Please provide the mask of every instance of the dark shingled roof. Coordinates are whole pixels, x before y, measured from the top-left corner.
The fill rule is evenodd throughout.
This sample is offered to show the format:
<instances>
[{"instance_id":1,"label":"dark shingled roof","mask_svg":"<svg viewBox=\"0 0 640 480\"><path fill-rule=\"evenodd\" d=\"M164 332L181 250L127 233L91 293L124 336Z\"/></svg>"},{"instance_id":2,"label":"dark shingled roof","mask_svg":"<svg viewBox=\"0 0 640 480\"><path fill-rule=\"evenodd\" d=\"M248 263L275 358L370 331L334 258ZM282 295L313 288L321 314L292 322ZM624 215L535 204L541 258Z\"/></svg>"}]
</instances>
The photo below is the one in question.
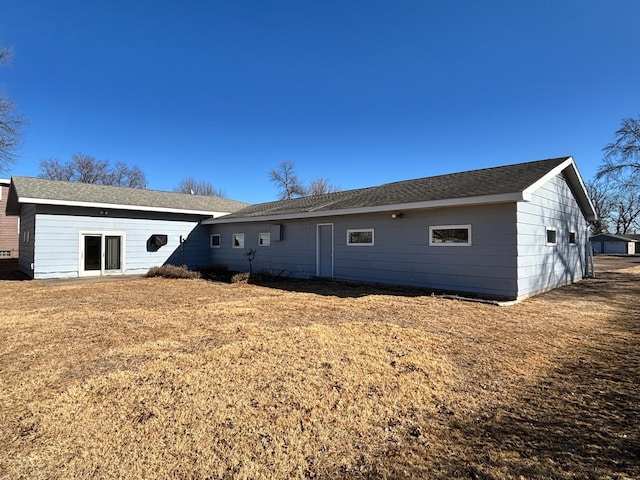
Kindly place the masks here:
<instances>
[{"instance_id":1,"label":"dark shingled roof","mask_svg":"<svg viewBox=\"0 0 640 480\"><path fill-rule=\"evenodd\" d=\"M304 197L252 205L239 210L231 215L225 216L224 220L236 218L247 218L279 215L302 214L317 212L413 203L462 198L516 193L524 190L570 157L557 158L443 175L396 182L373 187L338 192L315 196Z\"/></svg>"},{"instance_id":2,"label":"dark shingled roof","mask_svg":"<svg viewBox=\"0 0 640 480\"><path fill-rule=\"evenodd\" d=\"M635 242L640 241L640 235L634 234L612 234L602 233L590 237L589 240L592 241L612 241L631 242Z\"/></svg>"},{"instance_id":3,"label":"dark shingled roof","mask_svg":"<svg viewBox=\"0 0 640 480\"><path fill-rule=\"evenodd\" d=\"M137 209L165 211L172 210L178 212L187 211L208 214L215 212L234 212L249 204L219 197L195 195L180 193L80 183L49 180L37 178L13 176L7 211L17 215L18 203L25 199L37 199L56 203L66 202L70 203L99 204L130 207L131 211Z\"/></svg>"}]
</instances>

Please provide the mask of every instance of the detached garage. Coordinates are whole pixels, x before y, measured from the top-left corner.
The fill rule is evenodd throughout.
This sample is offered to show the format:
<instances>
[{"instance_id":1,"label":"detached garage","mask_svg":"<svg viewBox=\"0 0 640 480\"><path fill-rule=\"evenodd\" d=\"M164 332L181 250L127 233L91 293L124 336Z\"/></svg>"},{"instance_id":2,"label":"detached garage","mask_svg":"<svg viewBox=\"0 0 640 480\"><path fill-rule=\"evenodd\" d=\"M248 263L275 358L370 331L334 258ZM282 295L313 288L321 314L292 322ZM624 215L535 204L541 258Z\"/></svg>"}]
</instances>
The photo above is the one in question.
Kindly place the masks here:
<instances>
[{"instance_id":1,"label":"detached garage","mask_svg":"<svg viewBox=\"0 0 640 480\"><path fill-rule=\"evenodd\" d=\"M636 253L636 241L635 239L620 235L606 234L600 234L590 237L590 240L594 253L601 254L627 254L631 255Z\"/></svg>"}]
</instances>

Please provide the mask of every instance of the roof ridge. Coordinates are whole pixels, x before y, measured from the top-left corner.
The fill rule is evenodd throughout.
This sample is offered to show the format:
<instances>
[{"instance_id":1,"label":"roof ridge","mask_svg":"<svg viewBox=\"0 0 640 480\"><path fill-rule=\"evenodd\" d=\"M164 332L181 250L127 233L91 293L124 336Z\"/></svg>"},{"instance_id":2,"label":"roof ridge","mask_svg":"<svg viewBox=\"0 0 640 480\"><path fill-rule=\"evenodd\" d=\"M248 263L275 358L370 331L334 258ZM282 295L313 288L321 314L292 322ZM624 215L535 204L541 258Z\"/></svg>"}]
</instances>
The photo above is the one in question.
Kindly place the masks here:
<instances>
[{"instance_id":1,"label":"roof ridge","mask_svg":"<svg viewBox=\"0 0 640 480\"><path fill-rule=\"evenodd\" d=\"M568 159L572 156L564 156L562 157L558 157L532 161L505 165L460 171L440 174L431 176L421 177L413 179L408 179L385 183L377 186L385 186L408 182L412 182L429 179L435 179L448 176L468 174L474 172L486 172L509 168L512 167L520 167L532 164L539 164L545 162L553 162L559 164ZM368 188L376 188L375 186Z\"/></svg>"}]
</instances>

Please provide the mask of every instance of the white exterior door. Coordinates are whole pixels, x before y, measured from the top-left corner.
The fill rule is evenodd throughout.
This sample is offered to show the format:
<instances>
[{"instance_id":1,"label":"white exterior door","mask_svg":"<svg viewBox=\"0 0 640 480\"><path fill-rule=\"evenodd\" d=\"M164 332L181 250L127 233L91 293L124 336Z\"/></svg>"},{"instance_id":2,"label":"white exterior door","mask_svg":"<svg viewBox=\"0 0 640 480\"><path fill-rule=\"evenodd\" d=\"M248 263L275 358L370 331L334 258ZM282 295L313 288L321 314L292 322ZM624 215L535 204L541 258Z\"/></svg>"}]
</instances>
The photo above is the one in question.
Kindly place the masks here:
<instances>
[{"instance_id":1,"label":"white exterior door","mask_svg":"<svg viewBox=\"0 0 640 480\"><path fill-rule=\"evenodd\" d=\"M319 277L333 278L333 269L334 239L333 224L317 224L317 238L316 275Z\"/></svg>"}]
</instances>

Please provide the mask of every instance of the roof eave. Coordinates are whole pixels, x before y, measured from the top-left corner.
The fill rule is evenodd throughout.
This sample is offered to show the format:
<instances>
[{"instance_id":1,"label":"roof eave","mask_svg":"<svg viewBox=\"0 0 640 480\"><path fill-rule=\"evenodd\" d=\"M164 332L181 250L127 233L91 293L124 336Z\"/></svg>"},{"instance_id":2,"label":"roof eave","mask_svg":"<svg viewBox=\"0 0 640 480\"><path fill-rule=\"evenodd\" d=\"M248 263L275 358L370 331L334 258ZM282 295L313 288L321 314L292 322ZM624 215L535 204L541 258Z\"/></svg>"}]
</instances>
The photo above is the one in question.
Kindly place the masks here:
<instances>
[{"instance_id":1,"label":"roof eave","mask_svg":"<svg viewBox=\"0 0 640 480\"><path fill-rule=\"evenodd\" d=\"M439 208L462 206L490 204L518 202L524 200L521 192L504 194L467 197L419 202L375 206L306 212L299 212L286 214L266 215L247 217L221 218L208 219L202 222L204 224L223 224L290 220L294 219L315 218L340 215L349 215L398 211Z\"/></svg>"},{"instance_id":2,"label":"roof eave","mask_svg":"<svg viewBox=\"0 0 640 480\"><path fill-rule=\"evenodd\" d=\"M550 171L528 187L523 192L524 201L530 201L534 192L557 175L564 173L587 221L592 222L597 220L597 215L586 188L574 160L571 156Z\"/></svg>"},{"instance_id":3,"label":"roof eave","mask_svg":"<svg viewBox=\"0 0 640 480\"><path fill-rule=\"evenodd\" d=\"M93 208L114 209L118 210L141 211L164 213L189 214L204 216L211 216L215 218L227 215L231 212L225 212L205 210L187 209L179 209L168 207L135 206L129 205L107 203L95 202L86 202L36 198L23 197L18 199L20 204L33 204L72 207Z\"/></svg>"}]
</instances>

